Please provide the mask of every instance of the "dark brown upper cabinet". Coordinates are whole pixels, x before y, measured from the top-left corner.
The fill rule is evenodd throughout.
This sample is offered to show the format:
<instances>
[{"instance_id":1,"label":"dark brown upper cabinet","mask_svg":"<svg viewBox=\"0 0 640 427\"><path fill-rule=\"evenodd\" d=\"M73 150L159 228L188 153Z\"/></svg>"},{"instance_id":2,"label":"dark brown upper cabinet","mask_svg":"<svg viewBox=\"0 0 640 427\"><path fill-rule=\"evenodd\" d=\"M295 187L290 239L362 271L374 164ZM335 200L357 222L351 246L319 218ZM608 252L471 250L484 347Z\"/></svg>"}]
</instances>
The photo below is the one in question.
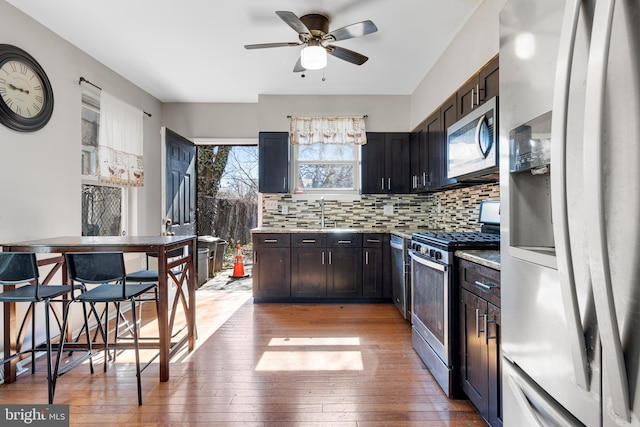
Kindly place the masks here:
<instances>
[{"instance_id":1,"label":"dark brown upper cabinet","mask_svg":"<svg viewBox=\"0 0 640 427\"><path fill-rule=\"evenodd\" d=\"M498 95L499 89L499 57L496 55L465 83L457 90L458 100L458 118L461 118L491 98Z\"/></svg>"},{"instance_id":2,"label":"dark brown upper cabinet","mask_svg":"<svg viewBox=\"0 0 640 427\"><path fill-rule=\"evenodd\" d=\"M259 132L259 192L264 193L289 193L289 132Z\"/></svg>"},{"instance_id":3,"label":"dark brown upper cabinet","mask_svg":"<svg viewBox=\"0 0 640 427\"><path fill-rule=\"evenodd\" d=\"M405 194L410 192L410 132L396 132L386 133L368 132L367 137L367 144L363 145L361 153L361 194Z\"/></svg>"}]
</instances>

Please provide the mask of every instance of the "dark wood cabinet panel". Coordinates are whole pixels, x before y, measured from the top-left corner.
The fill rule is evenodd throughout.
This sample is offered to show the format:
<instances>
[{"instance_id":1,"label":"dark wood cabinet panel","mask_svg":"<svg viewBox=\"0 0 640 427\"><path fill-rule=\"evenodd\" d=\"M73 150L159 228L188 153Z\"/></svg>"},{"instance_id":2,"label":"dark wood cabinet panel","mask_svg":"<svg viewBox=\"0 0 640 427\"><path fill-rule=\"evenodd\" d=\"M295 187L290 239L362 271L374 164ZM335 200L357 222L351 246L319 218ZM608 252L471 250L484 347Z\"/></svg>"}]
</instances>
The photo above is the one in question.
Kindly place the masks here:
<instances>
[{"instance_id":1,"label":"dark wood cabinet panel","mask_svg":"<svg viewBox=\"0 0 640 427\"><path fill-rule=\"evenodd\" d=\"M363 297L372 298L379 298L383 296L383 283L384 278L383 273L384 268L383 251L382 247L372 248L374 247L364 247L362 253L363 272L362 281L362 287Z\"/></svg>"},{"instance_id":2,"label":"dark wood cabinet panel","mask_svg":"<svg viewBox=\"0 0 640 427\"><path fill-rule=\"evenodd\" d=\"M497 55L484 67L479 72L479 76L478 78L481 90L480 89L481 102L483 103L494 97L499 95L499 59Z\"/></svg>"},{"instance_id":3,"label":"dark wood cabinet panel","mask_svg":"<svg viewBox=\"0 0 640 427\"><path fill-rule=\"evenodd\" d=\"M448 178L448 145L447 140L448 132L448 128L457 122L458 118L457 110L458 100L457 94L453 94L442 104L441 108L442 134L441 157L440 162L441 168L439 176L440 180L439 186L442 188L451 186L457 183L456 178Z\"/></svg>"},{"instance_id":4,"label":"dark wood cabinet panel","mask_svg":"<svg viewBox=\"0 0 640 427\"><path fill-rule=\"evenodd\" d=\"M387 193L385 184L386 170L385 155L386 157L385 142L385 133L367 133L367 144L363 145L361 151L361 193L366 194L378 194Z\"/></svg>"},{"instance_id":5,"label":"dark wood cabinet panel","mask_svg":"<svg viewBox=\"0 0 640 427\"><path fill-rule=\"evenodd\" d=\"M291 295L290 274L290 250L288 247L284 248L278 248L271 247L267 248L256 248L254 251L254 262L252 270L253 278L253 296L259 298L282 297L288 297Z\"/></svg>"},{"instance_id":6,"label":"dark wood cabinet panel","mask_svg":"<svg viewBox=\"0 0 640 427\"><path fill-rule=\"evenodd\" d=\"M385 194L389 193L400 194L410 193L410 134L405 132L397 133L377 133L367 133L367 144L362 146L361 155L361 193L366 194Z\"/></svg>"},{"instance_id":7,"label":"dark wood cabinet panel","mask_svg":"<svg viewBox=\"0 0 640 427\"><path fill-rule=\"evenodd\" d=\"M262 234L254 234L252 239L254 248L254 264L252 269L253 281L253 294L255 298L289 297L291 293L290 276L290 234L284 233L266 233Z\"/></svg>"},{"instance_id":8,"label":"dark wood cabinet panel","mask_svg":"<svg viewBox=\"0 0 640 427\"><path fill-rule=\"evenodd\" d=\"M341 298L353 298L362 296L362 248L329 248L328 253L329 263L327 267L327 296Z\"/></svg>"},{"instance_id":9,"label":"dark wood cabinet panel","mask_svg":"<svg viewBox=\"0 0 640 427\"><path fill-rule=\"evenodd\" d=\"M393 194L406 194L410 192L410 173L409 169L410 155L410 133L386 133L385 140L386 153L385 157L386 161L385 168L386 168L387 192Z\"/></svg>"},{"instance_id":10,"label":"dark wood cabinet panel","mask_svg":"<svg viewBox=\"0 0 640 427\"><path fill-rule=\"evenodd\" d=\"M488 100L499 94L499 62L497 54L475 74L460 87L457 92L458 102L458 118L461 118Z\"/></svg>"},{"instance_id":11,"label":"dark wood cabinet panel","mask_svg":"<svg viewBox=\"0 0 640 427\"><path fill-rule=\"evenodd\" d=\"M468 398L492 427L502 426L502 401L500 337L501 327L500 300L500 272L465 260L460 260L459 266L460 300L460 322L461 385Z\"/></svg>"},{"instance_id":12,"label":"dark wood cabinet panel","mask_svg":"<svg viewBox=\"0 0 640 427\"><path fill-rule=\"evenodd\" d=\"M391 298L391 274L390 276L391 265L390 238L388 233L368 233L363 236L362 263L362 293L364 298ZM385 248L390 249L385 252Z\"/></svg>"},{"instance_id":13,"label":"dark wood cabinet panel","mask_svg":"<svg viewBox=\"0 0 640 427\"><path fill-rule=\"evenodd\" d=\"M461 321L463 331L461 343L461 354L462 358L461 369L462 388L469 399L483 416L488 413L489 408L488 399L489 380L488 369L488 353L485 341L484 319L487 314L487 302L462 288L460 295L461 307L460 305Z\"/></svg>"},{"instance_id":14,"label":"dark wood cabinet panel","mask_svg":"<svg viewBox=\"0 0 640 427\"><path fill-rule=\"evenodd\" d=\"M305 247L303 248L293 248L291 255L291 295L295 297L327 297L326 275L327 255L325 248L313 248Z\"/></svg>"},{"instance_id":15,"label":"dark wood cabinet panel","mask_svg":"<svg viewBox=\"0 0 640 427\"><path fill-rule=\"evenodd\" d=\"M259 192L264 193L287 193L289 190L289 134L286 132L259 132Z\"/></svg>"},{"instance_id":16,"label":"dark wood cabinet panel","mask_svg":"<svg viewBox=\"0 0 640 427\"><path fill-rule=\"evenodd\" d=\"M425 139L425 144L427 148L427 156L426 163L427 173L423 182L423 188L429 190L440 189L441 176L444 165L444 158L443 154L444 146L444 141L442 129L441 112L441 108L426 119L424 131Z\"/></svg>"}]
</instances>

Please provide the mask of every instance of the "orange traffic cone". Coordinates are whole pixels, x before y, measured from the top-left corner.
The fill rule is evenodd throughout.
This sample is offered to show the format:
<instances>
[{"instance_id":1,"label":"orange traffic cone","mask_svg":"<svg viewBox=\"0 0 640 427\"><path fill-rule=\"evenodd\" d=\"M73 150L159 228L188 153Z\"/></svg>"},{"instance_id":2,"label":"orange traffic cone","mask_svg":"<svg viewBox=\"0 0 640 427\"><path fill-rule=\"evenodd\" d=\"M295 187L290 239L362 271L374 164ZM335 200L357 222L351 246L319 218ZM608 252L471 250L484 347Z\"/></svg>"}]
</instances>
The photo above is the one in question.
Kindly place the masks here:
<instances>
[{"instance_id":1,"label":"orange traffic cone","mask_svg":"<svg viewBox=\"0 0 640 427\"><path fill-rule=\"evenodd\" d=\"M242 260L241 248L240 244L237 244L236 249L236 259L234 265L233 274L229 277L234 278L243 278L248 276L249 275L245 274L243 261Z\"/></svg>"}]
</instances>

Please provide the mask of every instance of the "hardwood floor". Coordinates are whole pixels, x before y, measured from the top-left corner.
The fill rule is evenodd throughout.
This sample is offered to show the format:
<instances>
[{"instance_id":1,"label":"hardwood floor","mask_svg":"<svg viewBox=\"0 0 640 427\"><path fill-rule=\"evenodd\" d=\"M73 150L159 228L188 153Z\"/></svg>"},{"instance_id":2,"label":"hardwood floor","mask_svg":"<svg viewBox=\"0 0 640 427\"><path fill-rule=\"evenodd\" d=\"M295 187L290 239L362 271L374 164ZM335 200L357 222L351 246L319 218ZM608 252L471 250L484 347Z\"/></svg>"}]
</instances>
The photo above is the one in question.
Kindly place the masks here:
<instances>
[{"instance_id":1,"label":"hardwood floor","mask_svg":"<svg viewBox=\"0 0 640 427\"><path fill-rule=\"evenodd\" d=\"M253 304L248 293L198 292L197 328L199 336L196 350L190 354L182 353L172 360L170 382L158 383L156 364L142 373L143 405L138 407L131 352L120 355L106 374L102 372L100 361L95 361L96 371L92 376L87 366L78 366L58 380L55 403L70 404L70 425L75 426L261 426L350 426L354 427L401 426L487 426L470 402L448 400L412 348L409 325L391 304L329 304L307 305ZM47 403L46 370L43 364L36 374L24 373L13 383L0 386L0 403Z\"/></svg>"}]
</instances>

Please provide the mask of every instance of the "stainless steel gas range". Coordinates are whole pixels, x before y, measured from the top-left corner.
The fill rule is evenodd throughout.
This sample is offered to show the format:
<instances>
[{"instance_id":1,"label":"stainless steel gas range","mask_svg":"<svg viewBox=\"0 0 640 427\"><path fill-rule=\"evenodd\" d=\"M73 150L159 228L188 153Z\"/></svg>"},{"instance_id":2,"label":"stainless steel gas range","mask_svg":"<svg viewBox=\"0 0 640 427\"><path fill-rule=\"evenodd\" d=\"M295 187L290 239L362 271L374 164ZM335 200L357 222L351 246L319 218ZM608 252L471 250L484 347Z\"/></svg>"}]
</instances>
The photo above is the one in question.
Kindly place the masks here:
<instances>
[{"instance_id":1,"label":"stainless steel gas range","mask_svg":"<svg viewBox=\"0 0 640 427\"><path fill-rule=\"evenodd\" d=\"M456 263L454 252L461 249L499 249L500 238L499 233L499 218L497 214L499 207L491 206L492 211L495 207L496 217L487 218L486 211L490 208L482 203L486 215L480 214L483 220L483 228L481 232L434 232L413 234L409 251L411 266L412 307L411 314L413 347L444 391L450 398L460 398L465 397L460 388L459 355L458 286L456 280Z\"/></svg>"}]
</instances>

